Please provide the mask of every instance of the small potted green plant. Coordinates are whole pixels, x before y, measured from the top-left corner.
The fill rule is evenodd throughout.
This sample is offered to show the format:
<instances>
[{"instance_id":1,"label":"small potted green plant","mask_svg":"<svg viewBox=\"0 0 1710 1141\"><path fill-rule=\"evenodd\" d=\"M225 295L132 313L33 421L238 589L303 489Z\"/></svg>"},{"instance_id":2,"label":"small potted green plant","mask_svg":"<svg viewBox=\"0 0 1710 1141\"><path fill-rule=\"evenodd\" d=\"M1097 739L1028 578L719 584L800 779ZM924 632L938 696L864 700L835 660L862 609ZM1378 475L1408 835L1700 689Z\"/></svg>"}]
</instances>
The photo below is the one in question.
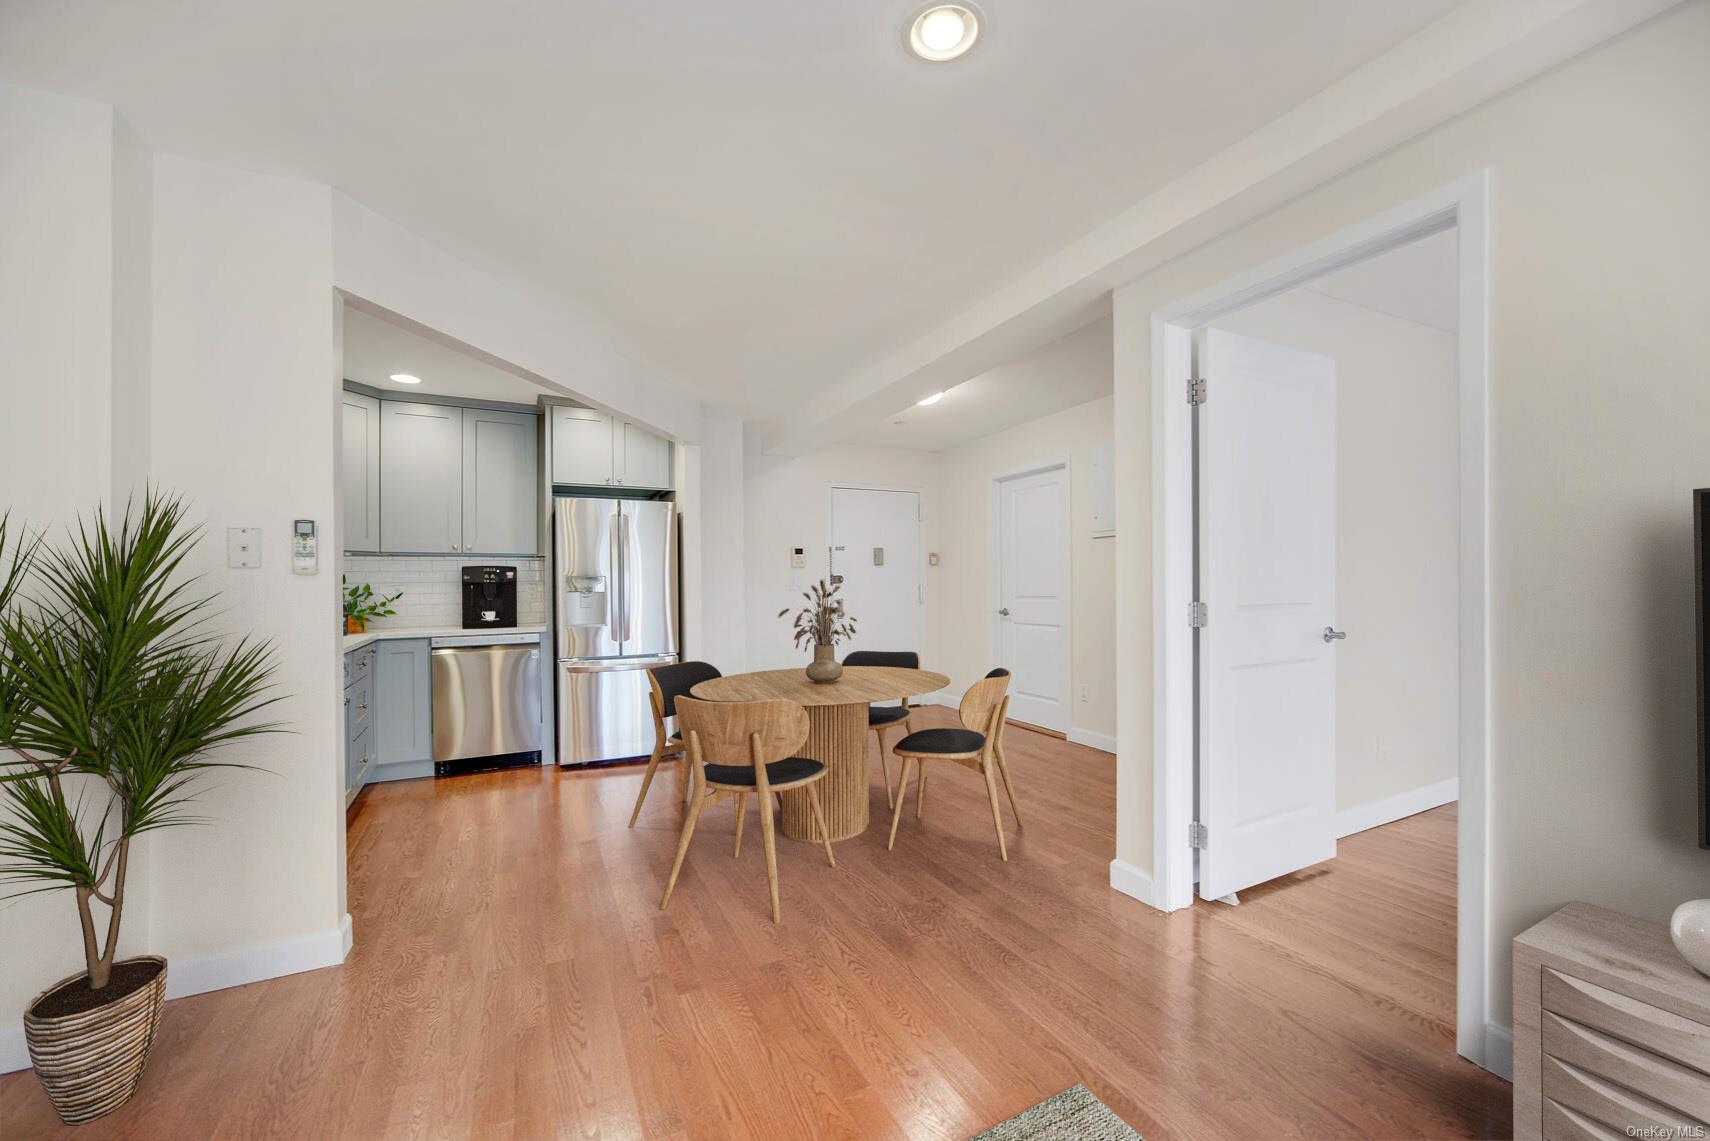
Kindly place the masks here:
<instances>
[{"instance_id":1,"label":"small potted green plant","mask_svg":"<svg viewBox=\"0 0 1710 1141\"><path fill-rule=\"evenodd\" d=\"M198 593L183 564L202 531L185 525L183 501L150 492L138 513L129 508L115 531L99 509L58 544L7 535L7 519L0 515L0 896L68 889L74 892L85 970L56 982L25 1006L23 1028L32 1064L58 1115L70 1125L92 1120L124 1103L137 1087L155 1035L166 988L167 961L155 954L115 960L134 840L150 831L198 822L191 810L200 776L217 767L249 768L230 747L281 727L255 718L273 703L274 654L268 643L242 638L230 642L207 626L215 598Z\"/></svg>"},{"instance_id":2,"label":"small potted green plant","mask_svg":"<svg viewBox=\"0 0 1710 1141\"><path fill-rule=\"evenodd\" d=\"M368 621L374 618L392 616L397 612L391 607L402 595L402 590L388 597L377 598L370 584L363 583L352 586L347 579L341 576L344 598L345 634L359 634L365 632Z\"/></svg>"}]
</instances>

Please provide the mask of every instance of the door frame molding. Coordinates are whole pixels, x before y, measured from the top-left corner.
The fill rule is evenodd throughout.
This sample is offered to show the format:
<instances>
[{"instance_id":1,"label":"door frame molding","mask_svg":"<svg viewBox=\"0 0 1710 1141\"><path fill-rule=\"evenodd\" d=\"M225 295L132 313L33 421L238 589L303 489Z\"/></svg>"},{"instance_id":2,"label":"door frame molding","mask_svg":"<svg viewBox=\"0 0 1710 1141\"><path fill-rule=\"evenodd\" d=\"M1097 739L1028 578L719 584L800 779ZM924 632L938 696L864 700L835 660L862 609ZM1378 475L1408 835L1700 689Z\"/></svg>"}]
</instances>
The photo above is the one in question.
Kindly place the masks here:
<instances>
[{"instance_id":1,"label":"door frame molding","mask_svg":"<svg viewBox=\"0 0 1710 1141\"><path fill-rule=\"evenodd\" d=\"M830 558L835 536L835 506L836 492L840 490L913 494L917 497L917 549L916 574L919 591L919 601L917 615L920 650L925 657L927 625L924 592L926 578L927 555L924 531L925 489L917 486L889 485L833 480L827 486L825 532L828 557L827 578L832 572Z\"/></svg>"},{"instance_id":2,"label":"door frame molding","mask_svg":"<svg viewBox=\"0 0 1710 1141\"><path fill-rule=\"evenodd\" d=\"M1153 818L1151 905L1167 912L1193 904L1193 851L1187 842L1193 802L1194 692L1193 637L1186 618L1193 594L1191 415L1183 392L1191 369L1192 331L1215 318L1349 265L1444 230L1457 230L1459 256L1458 411L1459 556L1458 677L1459 709L1458 746L1459 794L1457 901L1457 1052L1478 1064L1501 1064L1499 1043L1491 1042L1487 963L1490 711L1489 412L1489 171L1481 170L1152 312L1151 402L1154 671ZM1113 887L1135 882L1113 865Z\"/></svg>"},{"instance_id":3,"label":"door frame molding","mask_svg":"<svg viewBox=\"0 0 1710 1141\"><path fill-rule=\"evenodd\" d=\"M1073 599L1074 568L1073 469L1071 455L1064 454L1002 469L989 474L987 505L987 634L986 671L1001 665L1001 621L997 612L1001 606L1001 485L1007 481L1055 470L1062 471L1062 496L1067 536L1066 565L1068 578L1063 619L1064 653L1061 677L1067 723L1059 730L1066 734L1072 729L1075 696L1073 692Z\"/></svg>"}]
</instances>

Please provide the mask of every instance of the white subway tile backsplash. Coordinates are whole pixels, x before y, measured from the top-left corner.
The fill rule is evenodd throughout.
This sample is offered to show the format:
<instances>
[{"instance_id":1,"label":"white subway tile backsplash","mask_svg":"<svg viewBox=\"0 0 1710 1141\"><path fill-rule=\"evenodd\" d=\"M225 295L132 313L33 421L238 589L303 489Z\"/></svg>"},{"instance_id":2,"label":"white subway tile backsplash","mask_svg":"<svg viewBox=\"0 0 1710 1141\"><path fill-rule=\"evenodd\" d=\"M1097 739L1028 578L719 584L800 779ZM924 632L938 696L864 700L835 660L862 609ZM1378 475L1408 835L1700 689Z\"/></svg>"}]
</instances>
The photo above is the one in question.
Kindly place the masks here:
<instances>
[{"instance_id":1,"label":"white subway tile backsplash","mask_svg":"<svg viewBox=\"0 0 1710 1141\"><path fill-rule=\"evenodd\" d=\"M394 605L395 616L373 619L369 625L374 629L427 626L455 626L461 623L461 572L465 565L510 565L518 568L518 623L526 625L546 622L546 602L543 558L491 558L476 562L470 559L405 556L347 556L344 561L344 576L351 585L367 582L379 597L402 591L403 595Z\"/></svg>"}]
</instances>

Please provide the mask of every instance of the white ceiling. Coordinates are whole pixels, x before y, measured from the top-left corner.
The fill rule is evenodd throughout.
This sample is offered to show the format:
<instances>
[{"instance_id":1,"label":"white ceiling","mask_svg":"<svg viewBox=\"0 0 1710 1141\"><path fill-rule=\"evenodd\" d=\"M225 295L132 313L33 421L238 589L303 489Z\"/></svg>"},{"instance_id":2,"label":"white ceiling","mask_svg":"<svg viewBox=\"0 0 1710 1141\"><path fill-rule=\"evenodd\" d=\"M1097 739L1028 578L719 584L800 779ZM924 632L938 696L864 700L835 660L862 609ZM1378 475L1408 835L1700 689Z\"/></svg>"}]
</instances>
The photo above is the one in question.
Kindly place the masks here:
<instances>
[{"instance_id":1,"label":"white ceiling","mask_svg":"<svg viewBox=\"0 0 1710 1141\"><path fill-rule=\"evenodd\" d=\"M198 0L9 0L0 7L0 73L13 81L113 102L155 148L328 183L473 262L593 304L700 393L750 414L773 414L924 329L1391 47L1454 6L1454 0L1052 0L985 0L986 26L977 49L956 64L926 65L905 55L900 38L914 1L594 4L591 0L518 0L496 7L443 0L258 0L220 5Z\"/></svg>"},{"instance_id":2,"label":"white ceiling","mask_svg":"<svg viewBox=\"0 0 1710 1141\"><path fill-rule=\"evenodd\" d=\"M1369 259L1307 284L1306 289L1447 332L1455 332L1458 327L1458 257L1456 232L1451 229Z\"/></svg>"},{"instance_id":3,"label":"white ceiling","mask_svg":"<svg viewBox=\"0 0 1710 1141\"><path fill-rule=\"evenodd\" d=\"M1108 314L1021 357L946 390L943 398L931 406L910 406L862 432L848 436L843 442L939 451L1111 394L1114 388L1112 322Z\"/></svg>"},{"instance_id":4,"label":"white ceiling","mask_svg":"<svg viewBox=\"0 0 1710 1141\"><path fill-rule=\"evenodd\" d=\"M344 312L343 368L344 377L400 396L430 394L534 405L546 390L526 379L435 338L350 304ZM401 385L388 379L395 373L415 375L423 382L418 385Z\"/></svg>"}]
</instances>

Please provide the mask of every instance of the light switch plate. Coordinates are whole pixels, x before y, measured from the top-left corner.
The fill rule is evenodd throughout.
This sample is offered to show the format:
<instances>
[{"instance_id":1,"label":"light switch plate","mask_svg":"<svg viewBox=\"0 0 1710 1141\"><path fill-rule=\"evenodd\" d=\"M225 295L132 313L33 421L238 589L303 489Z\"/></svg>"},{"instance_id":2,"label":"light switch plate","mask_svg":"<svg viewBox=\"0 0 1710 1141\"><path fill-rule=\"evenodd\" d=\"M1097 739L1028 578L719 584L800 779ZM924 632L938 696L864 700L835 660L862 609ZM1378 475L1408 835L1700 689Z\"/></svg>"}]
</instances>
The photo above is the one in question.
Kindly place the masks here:
<instances>
[{"instance_id":1,"label":"light switch plate","mask_svg":"<svg viewBox=\"0 0 1710 1141\"><path fill-rule=\"evenodd\" d=\"M262 564L262 529L253 527L227 527L227 542L228 564L229 568L244 569L260 568Z\"/></svg>"},{"instance_id":2,"label":"light switch plate","mask_svg":"<svg viewBox=\"0 0 1710 1141\"><path fill-rule=\"evenodd\" d=\"M928 556L928 562L929 566L939 566L939 554L935 552L931 552Z\"/></svg>"}]
</instances>

